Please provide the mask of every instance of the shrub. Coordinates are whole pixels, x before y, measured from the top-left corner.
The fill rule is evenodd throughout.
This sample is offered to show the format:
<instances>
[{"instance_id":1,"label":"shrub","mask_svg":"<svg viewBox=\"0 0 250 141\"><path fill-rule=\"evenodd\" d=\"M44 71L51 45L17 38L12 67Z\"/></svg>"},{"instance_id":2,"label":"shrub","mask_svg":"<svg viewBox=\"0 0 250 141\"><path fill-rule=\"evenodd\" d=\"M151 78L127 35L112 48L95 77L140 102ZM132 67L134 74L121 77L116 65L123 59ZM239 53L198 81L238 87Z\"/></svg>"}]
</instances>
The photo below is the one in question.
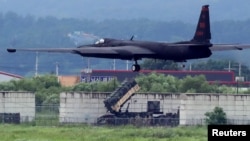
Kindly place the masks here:
<instances>
[{"instance_id":1,"label":"shrub","mask_svg":"<svg viewBox=\"0 0 250 141\"><path fill-rule=\"evenodd\" d=\"M214 112L206 112L205 114L206 118L205 120L207 124L226 124L226 114L221 107L215 107L213 111Z\"/></svg>"}]
</instances>

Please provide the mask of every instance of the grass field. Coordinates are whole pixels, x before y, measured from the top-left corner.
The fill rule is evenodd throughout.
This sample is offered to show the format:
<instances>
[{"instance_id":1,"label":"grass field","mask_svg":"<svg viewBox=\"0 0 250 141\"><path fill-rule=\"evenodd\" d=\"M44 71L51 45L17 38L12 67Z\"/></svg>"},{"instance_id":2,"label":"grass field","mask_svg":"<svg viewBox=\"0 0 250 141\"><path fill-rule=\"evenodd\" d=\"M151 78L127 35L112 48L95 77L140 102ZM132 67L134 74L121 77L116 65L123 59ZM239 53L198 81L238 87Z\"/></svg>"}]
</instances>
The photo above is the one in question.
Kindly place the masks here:
<instances>
[{"instance_id":1,"label":"grass field","mask_svg":"<svg viewBox=\"0 0 250 141\"><path fill-rule=\"evenodd\" d=\"M0 140L3 141L207 141L207 128L203 126L204 127L176 127L172 128L168 127L138 127L128 126L110 127L90 126L86 125L78 126L38 126L24 125L20 125L0 124Z\"/></svg>"}]
</instances>

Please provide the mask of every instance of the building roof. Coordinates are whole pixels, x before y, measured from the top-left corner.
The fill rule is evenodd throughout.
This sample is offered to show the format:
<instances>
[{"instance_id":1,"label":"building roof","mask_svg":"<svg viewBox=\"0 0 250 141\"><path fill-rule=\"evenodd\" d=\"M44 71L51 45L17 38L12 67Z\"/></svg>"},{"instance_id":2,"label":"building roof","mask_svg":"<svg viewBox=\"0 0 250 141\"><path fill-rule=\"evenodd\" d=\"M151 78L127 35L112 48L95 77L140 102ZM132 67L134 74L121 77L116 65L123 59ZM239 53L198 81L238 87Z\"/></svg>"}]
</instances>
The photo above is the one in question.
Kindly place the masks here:
<instances>
[{"instance_id":1,"label":"building roof","mask_svg":"<svg viewBox=\"0 0 250 141\"><path fill-rule=\"evenodd\" d=\"M1 71L0 70L0 75L4 75L9 76L15 78L20 78L18 79L24 78L22 76L18 75L5 72Z\"/></svg>"},{"instance_id":2,"label":"building roof","mask_svg":"<svg viewBox=\"0 0 250 141\"><path fill-rule=\"evenodd\" d=\"M21 79L24 77L17 75L13 74L1 71L0 72L0 82L9 81L15 79L13 80L17 79Z\"/></svg>"}]
</instances>

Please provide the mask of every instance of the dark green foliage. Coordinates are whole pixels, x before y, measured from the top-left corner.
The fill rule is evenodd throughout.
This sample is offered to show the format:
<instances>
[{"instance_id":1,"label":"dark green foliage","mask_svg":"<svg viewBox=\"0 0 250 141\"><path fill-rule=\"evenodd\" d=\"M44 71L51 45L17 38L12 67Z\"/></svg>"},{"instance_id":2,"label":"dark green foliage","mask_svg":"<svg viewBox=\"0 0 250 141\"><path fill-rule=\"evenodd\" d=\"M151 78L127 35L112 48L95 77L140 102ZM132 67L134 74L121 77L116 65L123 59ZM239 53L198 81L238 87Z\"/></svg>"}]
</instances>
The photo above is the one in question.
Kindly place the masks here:
<instances>
[{"instance_id":1,"label":"dark green foliage","mask_svg":"<svg viewBox=\"0 0 250 141\"><path fill-rule=\"evenodd\" d=\"M34 92L36 96L36 105L49 104L58 104L59 102L59 93L66 89L61 88L60 84L58 81L56 76L54 75L45 75L41 76L35 77L20 79L22 80L12 80L8 82L4 82L0 83L0 90L3 91L25 91Z\"/></svg>"},{"instance_id":2,"label":"dark green foliage","mask_svg":"<svg viewBox=\"0 0 250 141\"><path fill-rule=\"evenodd\" d=\"M51 104L59 104L59 95L61 91L62 93L62 89L58 87L52 87L54 86L50 87L46 89L47 88L43 88L41 89L36 91L35 93L36 97L35 96L36 100L36 105Z\"/></svg>"},{"instance_id":3,"label":"dark green foliage","mask_svg":"<svg viewBox=\"0 0 250 141\"><path fill-rule=\"evenodd\" d=\"M47 89L51 87L60 87L60 85L58 81L57 82L57 77L53 75L42 75L44 76L32 77L28 77L24 79L16 80L12 80L8 82L4 82L0 83L0 90L17 91L26 91L35 92L43 89Z\"/></svg>"},{"instance_id":4,"label":"dark green foliage","mask_svg":"<svg viewBox=\"0 0 250 141\"><path fill-rule=\"evenodd\" d=\"M143 92L178 92L178 79L172 76L165 76L164 74L156 73L152 72L154 73L152 73L148 75L140 74L136 79L137 82L141 88L140 91Z\"/></svg>"},{"instance_id":5,"label":"dark green foliage","mask_svg":"<svg viewBox=\"0 0 250 141\"><path fill-rule=\"evenodd\" d=\"M221 91L218 86L214 84L213 85L208 83L204 75L194 76L195 77L187 76L182 79L178 79L173 76L169 75L165 75L160 73L156 73L152 73L147 75L142 74L136 78L137 83L138 83L141 88L140 91L143 92L171 92L194 93L222 93L222 89Z\"/></svg>"},{"instance_id":6,"label":"dark green foliage","mask_svg":"<svg viewBox=\"0 0 250 141\"><path fill-rule=\"evenodd\" d=\"M214 112L206 112L205 114L206 118L205 120L207 124L211 124L213 125L218 124L216 125L221 124L225 124L227 123L226 114L223 110L223 108L219 107L215 107L213 111Z\"/></svg>"},{"instance_id":7,"label":"dark green foliage","mask_svg":"<svg viewBox=\"0 0 250 141\"><path fill-rule=\"evenodd\" d=\"M221 92L216 88L219 88L215 85L212 85L207 82L205 77L204 75L200 75L198 76L193 77L189 76L186 76L184 79L180 80L180 81L179 85L180 83L179 89L180 87L180 92L184 92L199 93L216 93Z\"/></svg>"},{"instance_id":8,"label":"dark green foliage","mask_svg":"<svg viewBox=\"0 0 250 141\"><path fill-rule=\"evenodd\" d=\"M16 89L14 82L17 82L15 81L11 81L14 83L6 82L2 82L0 85L0 90L3 91L15 91Z\"/></svg>"}]
</instances>

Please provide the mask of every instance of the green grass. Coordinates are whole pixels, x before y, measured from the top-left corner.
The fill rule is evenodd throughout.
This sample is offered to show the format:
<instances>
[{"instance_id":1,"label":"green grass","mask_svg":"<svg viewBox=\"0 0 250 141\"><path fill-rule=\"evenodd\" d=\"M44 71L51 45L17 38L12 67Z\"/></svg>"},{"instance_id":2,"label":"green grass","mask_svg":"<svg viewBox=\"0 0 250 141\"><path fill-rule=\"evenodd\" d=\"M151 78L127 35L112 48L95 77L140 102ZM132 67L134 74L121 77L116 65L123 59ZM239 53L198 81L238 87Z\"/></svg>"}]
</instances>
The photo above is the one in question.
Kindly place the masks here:
<instances>
[{"instance_id":1,"label":"green grass","mask_svg":"<svg viewBox=\"0 0 250 141\"><path fill-rule=\"evenodd\" d=\"M176 127L172 128L162 127L139 127L141 128L130 126L109 127L91 126L86 125L78 126L36 126L20 125L0 124L0 140L3 141L185 141L207 141L207 127Z\"/></svg>"}]
</instances>

